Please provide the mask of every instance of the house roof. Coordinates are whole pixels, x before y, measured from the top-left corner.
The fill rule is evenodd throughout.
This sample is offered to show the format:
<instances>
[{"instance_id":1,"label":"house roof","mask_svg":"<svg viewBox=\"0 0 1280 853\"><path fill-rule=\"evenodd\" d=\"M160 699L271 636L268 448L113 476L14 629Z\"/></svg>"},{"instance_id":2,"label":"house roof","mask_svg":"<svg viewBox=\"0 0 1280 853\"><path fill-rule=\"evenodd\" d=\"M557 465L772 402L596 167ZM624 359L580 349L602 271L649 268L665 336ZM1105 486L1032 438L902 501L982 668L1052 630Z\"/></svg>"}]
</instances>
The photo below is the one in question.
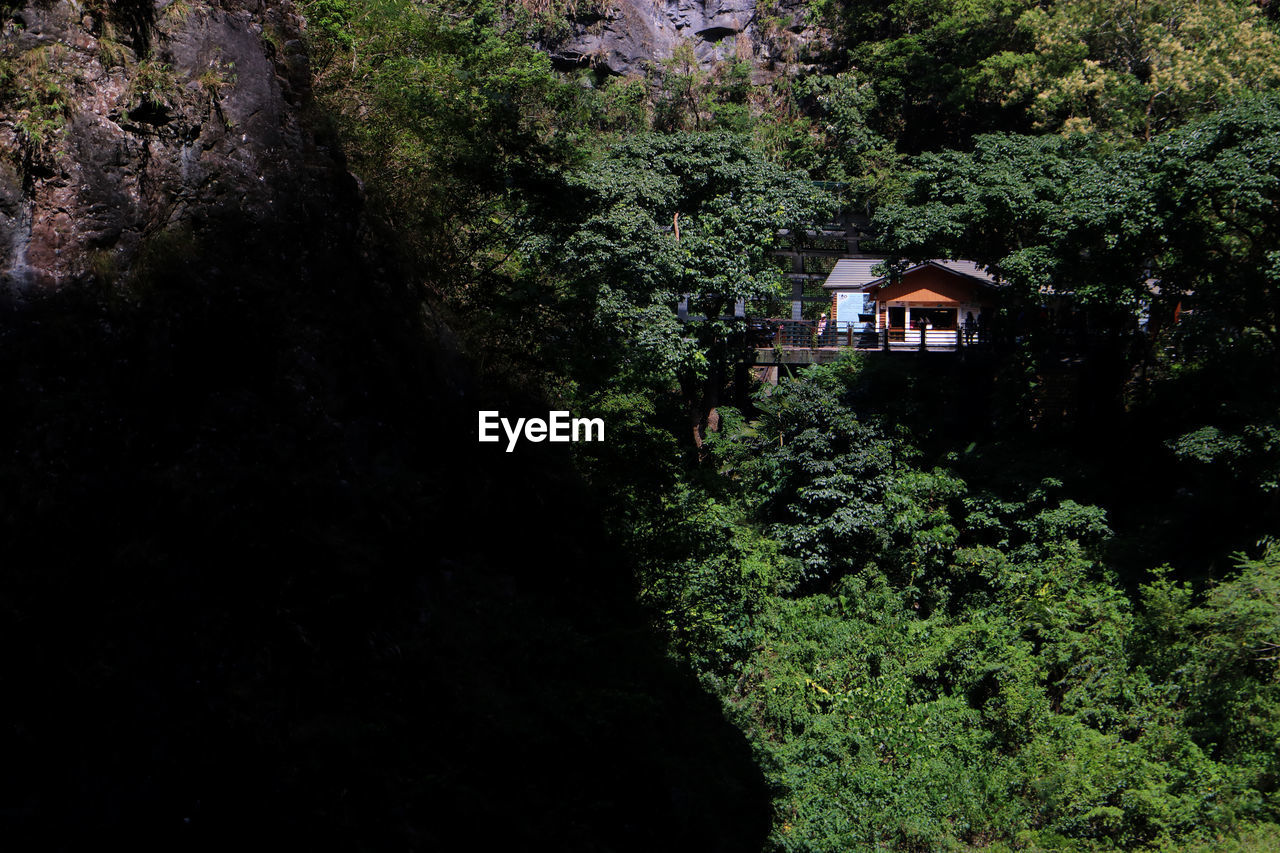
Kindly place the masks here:
<instances>
[{"instance_id":1,"label":"house roof","mask_svg":"<svg viewBox=\"0 0 1280 853\"><path fill-rule=\"evenodd\" d=\"M835 266L823 285L824 288L834 290L863 290L888 283L888 277L871 272L873 268L884 262L885 258L848 258L838 260ZM995 277L981 268L977 263L968 260L932 259L909 267L903 271L903 276L928 266L934 266L977 281L988 286L996 285Z\"/></svg>"},{"instance_id":2,"label":"house roof","mask_svg":"<svg viewBox=\"0 0 1280 853\"><path fill-rule=\"evenodd\" d=\"M873 268L883 262L883 258L859 258L853 259L845 258L838 260L825 282L823 286L829 289L861 289L870 283L884 277L872 272Z\"/></svg>"}]
</instances>

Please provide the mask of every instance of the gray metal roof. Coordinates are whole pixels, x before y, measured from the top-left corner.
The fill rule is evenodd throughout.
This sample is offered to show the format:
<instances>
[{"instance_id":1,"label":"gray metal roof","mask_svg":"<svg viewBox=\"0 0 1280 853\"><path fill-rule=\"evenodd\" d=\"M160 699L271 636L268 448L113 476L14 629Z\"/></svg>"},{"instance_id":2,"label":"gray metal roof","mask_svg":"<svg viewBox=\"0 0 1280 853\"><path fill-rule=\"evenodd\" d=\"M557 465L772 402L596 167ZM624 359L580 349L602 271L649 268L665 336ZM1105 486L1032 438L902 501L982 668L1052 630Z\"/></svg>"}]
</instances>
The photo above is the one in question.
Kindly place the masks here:
<instances>
[{"instance_id":1,"label":"gray metal roof","mask_svg":"<svg viewBox=\"0 0 1280 853\"><path fill-rule=\"evenodd\" d=\"M864 289L870 286L883 284L887 281L885 276L873 273L872 269L883 262L885 258L849 258L838 260L835 266L823 285L823 288L837 290ZM995 276L984 270L977 263L967 260L934 259L907 267L905 274L929 265L937 266L957 274L972 278L989 285L995 284Z\"/></svg>"},{"instance_id":2,"label":"gray metal roof","mask_svg":"<svg viewBox=\"0 0 1280 853\"><path fill-rule=\"evenodd\" d=\"M873 268L883 262L883 258L847 258L838 260L823 286L829 289L859 289L883 277L872 272Z\"/></svg>"},{"instance_id":3,"label":"gray metal roof","mask_svg":"<svg viewBox=\"0 0 1280 853\"><path fill-rule=\"evenodd\" d=\"M947 269L956 273L978 279L988 284L996 284L995 276L971 260L956 260L946 259L944 260L933 260L929 262Z\"/></svg>"}]
</instances>

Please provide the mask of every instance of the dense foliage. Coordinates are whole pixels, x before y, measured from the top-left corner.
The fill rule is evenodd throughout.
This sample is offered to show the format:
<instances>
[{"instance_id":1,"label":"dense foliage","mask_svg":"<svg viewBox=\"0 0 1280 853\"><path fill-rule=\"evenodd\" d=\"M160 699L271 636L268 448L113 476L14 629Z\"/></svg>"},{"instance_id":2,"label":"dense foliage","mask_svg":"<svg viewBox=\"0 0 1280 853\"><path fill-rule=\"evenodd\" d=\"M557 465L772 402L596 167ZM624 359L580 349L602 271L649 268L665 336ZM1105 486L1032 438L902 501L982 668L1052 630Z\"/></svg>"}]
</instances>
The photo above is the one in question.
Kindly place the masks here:
<instances>
[{"instance_id":1,"label":"dense foliage","mask_svg":"<svg viewBox=\"0 0 1280 853\"><path fill-rule=\"evenodd\" d=\"M809 182L784 171L727 133L639 135L621 141L567 182L577 217L563 243L540 247L569 273L564 275L581 300L595 307L594 320L601 333L590 340L595 377L623 389L635 384L645 389L676 382L684 395L695 442L700 444L743 343L741 323L733 316L739 302L761 305L783 294L782 276L765 251L781 228L798 228L826 214L826 196ZM688 317L682 323L674 310L682 300Z\"/></svg>"},{"instance_id":2,"label":"dense foliage","mask_svg":"<svg viewBox=\"0 0 1280 853\"><path fill-rule=\"evenodd\" d=\"M707 663L734 716L753 735L778 796L774 843L778 849L850 849L885 844L914 850L1004 839L1035 847L1164 847L1186 837L1274 818L1278 719L1275 643L1280 550L1268 543L1257 560L1243 560L1239 573L1198 593L1158 571L1132 596L1105 561L1113 533L1103 508L1077 503L1051 478L1012 496L966 483L944 468L922 469L908 448L853 413L862 371L852 364L814 369L778 389L761 407L759 421L728 435L717 446L735 487L726 503L745 527L761 527L796 564L772 576L773 595L740 594L740 610L724 620L750 637L723 647L748 651ZM668 617L685 633L683 612Z\"/></svg>"}]
</instances>

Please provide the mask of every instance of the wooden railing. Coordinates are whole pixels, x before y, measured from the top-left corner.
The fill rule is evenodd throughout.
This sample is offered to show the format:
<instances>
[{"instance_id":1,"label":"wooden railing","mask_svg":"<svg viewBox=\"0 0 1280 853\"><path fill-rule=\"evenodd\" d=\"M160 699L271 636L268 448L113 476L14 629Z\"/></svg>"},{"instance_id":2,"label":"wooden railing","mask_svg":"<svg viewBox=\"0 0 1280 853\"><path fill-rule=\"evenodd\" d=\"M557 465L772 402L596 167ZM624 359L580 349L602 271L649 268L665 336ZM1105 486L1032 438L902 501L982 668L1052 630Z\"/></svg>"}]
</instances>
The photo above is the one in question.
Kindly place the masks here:
<instances>
[{"instance_id":1,"label":"wooden railing","mask_svg":"<svg viewBox=\"0 0 1280 853\"><path fill-rule=\"evenodd\" d=\"M922 342L920 329L897 328L866 331L863 324L849 325L817 321L770 318L747 320L748 344L752 348L815 349L847 348L893 352L952 352L968 349L999 351L1027 345L1053 358L1082 358L1099 349L1121 345L1127 338L1122 331L1103 329L1034 329L1020 333L1009 325L951 329L927 329Z\"/></svg>"},{"instance_id":2,"label":"wooden railing","mask_svg":"<svg viewBox=\"0 0 1280 853\"><path fill-rule=\"evenodd\" d=\"M981 343L974 334L966 335L962 329L942 330L927 330L922 341L920 329L907 329L873 330L862 324L841 324L817 321L800 321L785 319L769 319L753 322L753 344L758 347L771 346L787 348L825 348L848 347L865 350L903 350L948 351Z\"/></svg>"}]
</instances>

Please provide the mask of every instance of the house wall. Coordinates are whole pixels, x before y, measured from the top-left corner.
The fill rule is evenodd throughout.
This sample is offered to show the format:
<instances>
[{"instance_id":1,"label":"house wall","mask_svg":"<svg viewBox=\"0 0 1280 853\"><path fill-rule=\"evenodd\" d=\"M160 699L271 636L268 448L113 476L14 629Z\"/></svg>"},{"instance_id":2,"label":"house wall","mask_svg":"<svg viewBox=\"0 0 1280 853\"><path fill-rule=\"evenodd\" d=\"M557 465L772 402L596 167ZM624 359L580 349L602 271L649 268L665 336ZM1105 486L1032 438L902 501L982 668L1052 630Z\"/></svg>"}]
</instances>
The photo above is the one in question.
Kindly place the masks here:
<instances>
[{"instance_id":1,"label":"house wall","mask_svg":"<svg viewBox=\"0 0 1280 853\"><path fill-rule=\"evenodd\" d=\"M981 301L977 297L978 285L970 280L934 267L926 267L908 274L900 281L881 288L876 298L883 302L934 303L945 306L957 306L963 303L977 303Z\"/></svg>"}]
</instances>

